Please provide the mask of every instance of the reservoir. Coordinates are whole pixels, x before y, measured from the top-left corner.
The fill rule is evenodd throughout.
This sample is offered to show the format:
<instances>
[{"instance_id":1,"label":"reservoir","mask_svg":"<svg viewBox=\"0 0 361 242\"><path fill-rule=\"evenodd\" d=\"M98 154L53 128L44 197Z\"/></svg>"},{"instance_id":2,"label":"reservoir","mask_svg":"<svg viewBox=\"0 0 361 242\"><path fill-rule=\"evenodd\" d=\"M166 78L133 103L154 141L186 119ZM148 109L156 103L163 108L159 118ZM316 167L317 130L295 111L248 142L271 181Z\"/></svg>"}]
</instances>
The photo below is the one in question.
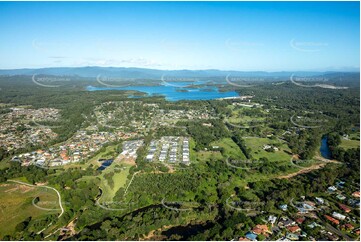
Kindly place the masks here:
<instances>
[{"instance_id":1,"label":"reservoir","mask_svg":"<svg viewBox=\"0 0 361 242\"><path fill-rule=\"evenodd\" d=\"M105 169L112 164L113 160L114 159L111 159L103 161L102 165L97 169L99 170L104 170Z\"/></svg>"},{"instance_id":2,"label":"reservoir","mask_svg":"<svg viewBox=\"0 0 361 242\"><path fill-rule=\"evenodd\" d=\"M238 97L239 95L236 91L220 92L218 88L214 86L198 87L200 86L189 86L194 83L180 82L168 82L162 85L156 86L137 86L115 87L103 87L87 86L85 90L90 91L113 90L128 90L137 91L145 93L149 96L164 96L167 101L192 100L211 100L215 99L222 98Z\"/></svg>"},{"instance_id":3,"label":"reservoir","mask_svg":"<svg viewBox=\"0 0 361 242\"><path fill-rule=\"evenodd\" d=\"M328 136L323 136L321 141L321 145L320 150L321 156L327 159L331 159L332 158L331 156L331 152L327 143L328 138L326 137Z\"/></svg>"}]
</instances>

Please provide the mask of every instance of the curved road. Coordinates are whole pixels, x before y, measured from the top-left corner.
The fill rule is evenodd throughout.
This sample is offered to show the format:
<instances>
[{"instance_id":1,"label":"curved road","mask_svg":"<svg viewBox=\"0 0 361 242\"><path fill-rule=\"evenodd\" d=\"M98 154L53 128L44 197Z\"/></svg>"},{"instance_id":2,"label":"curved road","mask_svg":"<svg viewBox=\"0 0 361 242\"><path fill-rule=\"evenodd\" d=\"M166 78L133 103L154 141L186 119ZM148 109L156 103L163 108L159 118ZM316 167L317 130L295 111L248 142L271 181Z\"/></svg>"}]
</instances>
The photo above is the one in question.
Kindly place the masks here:
<instances>
[{"instance_id":1,"label":"curved road","mask_svg":"<svg viewBox=\"0 0 361 242\"><path fill-rule=\"evenodd\" d=\"M38 186L34 185L19 181L13 180L7 180L7 181L16 183L28 186L35 187L43 187L54 190L57 194L58 195L58 199L61 211L60 215L57 217L59 218L63 215L64 211L64 209L62 205L61 195L60 194L58 190L52 187L46 186Z\"/></svg>"}]
</instances>

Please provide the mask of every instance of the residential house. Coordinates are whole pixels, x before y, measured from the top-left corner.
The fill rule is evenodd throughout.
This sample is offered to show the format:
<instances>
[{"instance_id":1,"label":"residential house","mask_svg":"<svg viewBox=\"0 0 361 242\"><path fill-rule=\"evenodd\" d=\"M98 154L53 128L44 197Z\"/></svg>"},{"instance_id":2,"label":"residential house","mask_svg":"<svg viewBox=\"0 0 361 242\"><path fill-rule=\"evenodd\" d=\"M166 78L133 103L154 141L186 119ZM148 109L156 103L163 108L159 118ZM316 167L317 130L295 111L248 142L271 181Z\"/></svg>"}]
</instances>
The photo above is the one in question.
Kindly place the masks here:
<instances>
[{"instance_id":1,"label":"residential house","mask_svg":"<svg viewBox=\"0 0 361 242\"><path fill-rule=\"evenodd\" d=\"M305 220L305 218L303 217L301 217L294 220L299 224L302 224Z\"/></svg>"},{"instance_id":2,"label":"residential house","mask_svg":"<svg viewBox=\"0 0 361 242\"><path fill-rule=\"evenodd\" d=\"M301 230L301 228L297 225L293 225L295 226L291 226L287 227L287 230L292 233L300 232Z\"/></svg>"},{"instance_id":3,"label":"residential house","mask_svg":"<svg viewBox=\"0 0 361 242\"><path fill-rule=\"evenodd\" d=\"M299 240L299 236L297 234L291 233L287 233L286 238L290 240L295 241Z\"/></svg>"},{"instance_id":4,"label":"residential house","mask_svg":"<svg viewBox=\"0 0 361 242\"><path fill-rule=\"evenodd\" d=\"M346 224L341 226L341 228L345 230L350 231L354 229L354 226L352 224L348 223Z\"/></svg>"},{"instance_id":5,"label":"residential house","mask_svg":"<svg viewBox=\"0 0 361 242\"><path fill-rule=\"evenodd\" d=\"M324 216L326 219L334 224L339 225L340 221L339 223L339 220L335 219L328 215L324 215Z\"/></svg>"},{"instance_id":6,"label":"residential house","mask_svg":"<svg viewBox=\"0 0 361 242\"><path fill-rule=\"evenodd\" d=\"M343 204L339 204L339 206L344 212L349 213L351 210L349 207Z\"/></svg>"},{"instance_id":7,"label":"residential house","mask_svg":"<svg viewBox=\"0 0 361 242\"><path fill-rule=\"evenodd\" d=\"M360 198L360 191L356 191L352 193L352 196L355 197Z\"/></svg>"},{"instance_id":8,"label":"residential house","mask_svg":"<svg viewBox=\"0 0 361 242\"><path fill-rule=\"evenodd\" d=\"M295 221L292 220L286 217L283 217L279 220L278 225L281 229L282 228L294 225L296 224Z\"/></svg>"},{"instance_id":9,"label":"residential house","mask_svg":"<svg viewBox=\"0 0 361 242\"><path fill-rule=\"evenodd\" d=\"M336 235L329 232L326 234L326 235L328 239L326 240L335 241L339 240L339 237Z\"/></svg>"},{"instance_id":10,"label":"residential house","mask_svg":"<svg viewBox=\"0 0 361 242\"><path fill-rule=\"evenodd\" d=\"M340 194L339 194L335 197L340 200L345 200L346 198L344 195Z\"/></svg>"},{"instance_id":11,"label":"residential house","mask_svg":"<svg viewBox=\"0 0 361 242\"><path fill-rule=\"evenodd\" d=\"M282 204L278 207L282 210L285 211L287 211L288 205L286 204Z\"/></svg>"},{"instance_id":12,"label":"residential house","mask_svg":"<svg viewBox=\"0 0 361 242\"><path fill-rule=\"evenodd\" d=\"M271 230L270 232L267 225L263 225L257 224L252 230L253 233L258 235L261 234L265 236L269 236L267 235L271 234Z\"/></svg>"},{"instance_id":13,"label":"residential house","mask_svg":"<svg viewBox=\"0 0 361 242\"><path fill-rule=\"evenodd\" d=\"M344 220L346 217L346 216L336 212L334 212L332 213L332 217L333 217L340 220Z\"/></svg>"},{"instance_id":14,"label":"residential house","mask_svg":"<svg viewBox=\"0 0 361 242\"><path fill-rule=\"evenodd\" d=\"M319 227L323 227L321 225L315 222L310 223L312 224L307 225L308 227L314 229L312 228Z\"/></svg>"},{"instance_id":15,"label":"residential house","mask_svg":"<svg viewBox=\"0 0 361 242\"><path fill-rule=\"evenodd\" d=\"M269 221L272 225L276 222L277 218L276 216L270 215L268 218L268 223Z\"/></svg>"},{"instance_id":16,"label":"residential house","mask_svg":"<svg viewBox=\"0 0 361 242\"><path fill-rule=\"evenodd\" d=\"M256 241L257 239L257 235L251 232L247 232L245 236L246 238L252 241Z\"/></svg>"},{"instance_id":17,"label":"residential house","mask_svg":"<svg viewBox=\"0 0 361 242\"><path fill-rule=\"evenodd\" d=\"M238 241L251 241L251 240L245 237L240 237Z\"/></svg>"},{"instance_id":18,"label":"residential house","mask_svg":"<svg viewBox=\"0 0 361 242\"><path fill-rule=\"evenodd\" d=\"M343 189L345 184L345 182L344 181L340 181L336 183L336 186L341 189Z\"/></svg>"},{"instance_id":19,"label":"residential house","mask_svg":"<svg viewBox=\"0 0 361 242\"><path fill-rule=\"evenodd\" d=\"M316 197L315 199L318 204L323 205L324 203L324 199L322 198Z\"/></svg>"},{"instance_id":20,"label":"residential house","mask_svg":"<svg viewBox=\"0 0 361 242\"><path fill-rule=\"evenodd\" d=\"M328 187L327 191L328 189L328 193L329 191L331 193L337 191L337 188L335 186L332 186Z\"/></svg>"}]
</instances>

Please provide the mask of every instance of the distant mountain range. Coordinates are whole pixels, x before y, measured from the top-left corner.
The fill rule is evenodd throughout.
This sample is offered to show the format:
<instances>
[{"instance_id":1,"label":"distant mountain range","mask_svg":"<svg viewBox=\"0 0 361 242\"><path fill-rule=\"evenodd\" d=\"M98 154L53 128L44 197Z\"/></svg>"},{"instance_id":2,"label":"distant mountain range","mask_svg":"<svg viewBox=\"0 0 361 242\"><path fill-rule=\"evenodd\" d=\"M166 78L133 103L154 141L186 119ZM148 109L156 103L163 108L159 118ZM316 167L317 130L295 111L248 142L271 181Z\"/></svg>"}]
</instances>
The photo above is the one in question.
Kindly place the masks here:
<instances>
[{"instance_id":1,"label":"distant mountain range","mask_svg":"<svg viewBox=\"0 0 361 242\"><path fill-rule=\"evenodd\" d=\"M66 76L76 76L93 78L100 75L110 77L144 79L160 79L163 75L175 77L196 77L200 78L213 77L224 77L228 75L235 76L239 76L273 78L282 78L289 77L293 74L297 76L326 76L324 75L333 76L352 76L354 77L359 76L359 72L309 72L305 71L291 72L287 71L277 72L253 71L228 71L212 69L204 70L163 70L140 68L110 67L104 67L91 66L87 67L58 67L34 69L16 69L0 70L0 75L43 75Z\"/></svg>"}]
</instances>

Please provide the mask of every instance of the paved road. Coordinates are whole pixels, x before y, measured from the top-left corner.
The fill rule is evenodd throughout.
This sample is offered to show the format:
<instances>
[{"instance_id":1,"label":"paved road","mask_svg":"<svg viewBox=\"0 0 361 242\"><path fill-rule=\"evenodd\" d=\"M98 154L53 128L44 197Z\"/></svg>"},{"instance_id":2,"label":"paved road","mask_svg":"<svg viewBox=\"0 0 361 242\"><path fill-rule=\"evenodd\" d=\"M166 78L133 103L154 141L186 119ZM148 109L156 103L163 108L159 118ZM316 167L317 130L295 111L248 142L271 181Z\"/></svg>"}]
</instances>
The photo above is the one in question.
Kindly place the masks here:
<instances>
[{"instance_id":1,"label":"paved road","mask_svg":"<svg viewBox=\"0 0 361 242\"><path fill-rule=\"evenodd\" d=\"M344 240L348 241L352 241L353 239L343 233L329 224L327 223L325 227L333 233L334 233L344 238Z\"/></svg>"},{"instance_id":2,"label":"paved road","mask_svg":"<svg viewBox=\"0 0 361 242\"><path fill-rule=\"evenodd\" d=\"M57 194L58 195L58 199L61 211L60 215L57 217L59 218L63 215L64 211L64 209L62 205L61 195L60 194L58 190L52 187L46 186L38 186L34 185L19 181L13 180L7 180L7 181L16 183L28 186L35 187L43 187L54 190Z\"/></svg>"}]
</instances>

